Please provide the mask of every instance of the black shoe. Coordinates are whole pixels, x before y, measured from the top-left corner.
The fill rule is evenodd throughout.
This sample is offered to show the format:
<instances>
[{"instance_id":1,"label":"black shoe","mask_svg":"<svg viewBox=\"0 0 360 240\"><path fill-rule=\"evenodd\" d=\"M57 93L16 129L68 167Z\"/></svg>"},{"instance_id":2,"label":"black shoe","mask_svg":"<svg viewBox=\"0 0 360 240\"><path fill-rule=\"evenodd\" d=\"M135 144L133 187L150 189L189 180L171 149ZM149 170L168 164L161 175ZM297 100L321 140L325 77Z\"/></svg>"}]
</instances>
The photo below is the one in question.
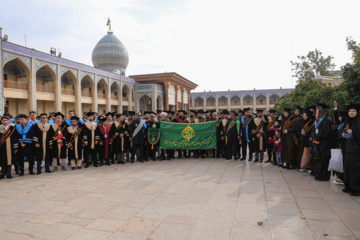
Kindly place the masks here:
<instances>
[{"instance_id":1,"label":"black shoe","mask_svg":"<svg viewBox=\"0 0 360 240\"><path fill-rule=\"evenodd\" d=\"M169 157L166 159L169 161L172 159Z\"/></svg>"},{"instance_id":2,"label":"black shoe","mask_svg":"<svg viewBox=\"0 0 360 240\"><path fill-rule=\"evenodd\" d=\"M24 173L20 172L22 173L19 173L19 176L24 176Z\"/></svg>"},{"instance_id":3,"label":"black shoe","mask_svg":"<svg viewBox=\"0 0 360 240\"><path fill-rule=\"evenodd\" d=\"M241 158L235 157L234 159L235 161L240 159Z\"/></svg>"},{"instance_id":4,"label":"black shoe","mask_svg":"<svg viewBox=\"0 0 360 240\"><path fill-rule=\"evenodd\" d=\"M113 160L111 160L111 164L115 164L115 161ZM109 163L109 165L110 165L110 164Z\"/></svg>"},{"instance_id":5,"label":"black shoe","mask_svg":"<svg viewBox=\"0 0 360 240\"><path fill-rule=\"evenodd\" d=\"M32 171L28 173L31 175L35 175L36 174Z\"/></svg>"},{"instance_id":6,"label":"black shoe","mask_svg":"<svg viewBox=\"0 0 360 240\"><path fill-rule=\"evenodd\" d=\"M242 161L247 160L245 159L247 158L243 157L239 160Z\"/></svg>"},{"instance_id":7,"label":"black shoe","mask_svg":"<svg viewBox=\"0 0 360 240\"><path fill-rule=\"evenodd\" d=\"M66 170L65 166L63 166L61 167L62 171L66 171L67 169Z\"/></svg>"},{"instance_id":8,"label":"black shoe","mask_svg":"<svg viewBox=\"0 0 360 240\"><path fill-rule=\"evenodd\" d=\"M360 196L360 192L350 192L351 197L352 196L357 196L355 197Z\"/></svg>"},{"instance_id":9,"label":"black shoe","mask_svg":"<svg viewBox=\"0 0 360 240\"><path fill-rule=\"evenodd\" d=\"M130 163L134 163L134 160L131 160Z\"/></svg>"},{"instance_id":10,"label":"black shoe","mask_svg":"<svg viewBox=\"0 0 360 240\"><path fill-rule=\"evenodd\" d=\"M119 164L125 164L125 162L120 160L116 163Z\"/></svg>"},{"instance_id":11,"label":"black shoe","mask_svg":"<svg viewBox=\"0 0 360 240\"><path fill-rule=\"evenodd\" d=\"M6 175L7 179L12 179L13 178L12 175L7 175L7 177Z\"/></svg>"},{"instance_id":12,"label":"black shoe","mask_svg":"<svg viewBox=\"0 0 360 240\"><path fill-rule=\"evenodd\" d=\"M224 160L232 160L232 158L227 158Z\"/></svg>"},{"instance_id":13,"label":"black shoe","mask_svg":"<svg viewBox=\"0 0 360 240\"><path fill-rule=\"evenodd\" d=\"M99 166L103 166L103 163L100 163Z\"/></svg>"},{"instance_id":14,"label":"black shoe","mask_svg":"<svg viewBox=\"0 0 360 240\"><path fill-rule=\"evenodd\" d=\"M151 159L154 161L156 161L156 158Z\"/></svg>"},{"instance_id":15,"label":"black shoe","mask_svg":"<svg viewBox=\"0 0 360 240\"><path fill-rule=\"evenodd\" d=\"M139 162L143 163L145 161L143 160L139 160Z\"/></svg>"},{"instance_id":16,"label":"black shoe","mask_svg":"<svg viewBox=\"0 0 360 240\"><path fill-rule=\"evenodd\" d=\"M48 173L52 173L49 169L44 172Z\"/></svg>"},{"instance_id":17,"label":"black shoe","mask_svg":"<svg viewBox=\"0 0 360 240\"><path fill-rule=\"evenodd\" d=\"M19 174L19 170L15 170L15 173L18 174Z\"/></svg>"},{"instance_id":18,"label":"black shoe","mask_svg":"<svg viewBox=\"0 0 360 240\"><path fill-rule=\"evenodd\" d=\"M5 176L6 175L0 175L0 179L3 179Z\"/></svg>"},{"instance_id":19,"label":"black shoe","mask_svg":"<svg viewBox=\"0 0 360 240\"><path fill-rule=\"evenodd\" d=\"M88 162L85 166L85 168L88 168L89 166Z\"/></svg>"},{"instance_id":20,"label":"black shoe","mask_svg":"<svg viewBox=\"0 0 360 240\"><path fill-rule=\"evenodd\" d=\"M255 159L254 162L259 162L259 159Z\"/></svg>"},{"instance_id":21,"label":"black shoe","mask_svg":"<svg viewBox=\"0 0 360 240\"><path fill-rule=\"evenodd\" d=\"M98 167L98 164L94 164L94 167Z\"/></svg>"},{"instance_id":22,"label":"black shoe","mask_svg":"<svg viewBox=\"0 0 360 240\"><path fill-rule=\"evenodd\" d=\"M37 172L36 175L40 175L41 173L42 172Z\"/></svg>"},{"instance_id":23,"label":"black shoe","mask_svg":"<svg viewBox=\"0 0 360 240\"><path fill-rule=\"evenodd\" d=\"M249 158L248 161L252 161L252 158Z\"/></svg>"},{"instance_id":24,"label":"black shoe","mask_svg":"<svg viewBox=\"0 0 360 240\"><path fill-rule=\"evenodd\" d=\"M260 163L263 163L263 159L260 159Z\"/></svg>"},{"instance_id":25,"label":"black shoe","mask_svg":"<svg viewBox=\"0 0 360 240\"><path fill-rule=\"evenodd\" d=\"M341 190L345 193L350 193L352 191L350 189L346 188L345 188Z\"/></svg>"}]
</instances>

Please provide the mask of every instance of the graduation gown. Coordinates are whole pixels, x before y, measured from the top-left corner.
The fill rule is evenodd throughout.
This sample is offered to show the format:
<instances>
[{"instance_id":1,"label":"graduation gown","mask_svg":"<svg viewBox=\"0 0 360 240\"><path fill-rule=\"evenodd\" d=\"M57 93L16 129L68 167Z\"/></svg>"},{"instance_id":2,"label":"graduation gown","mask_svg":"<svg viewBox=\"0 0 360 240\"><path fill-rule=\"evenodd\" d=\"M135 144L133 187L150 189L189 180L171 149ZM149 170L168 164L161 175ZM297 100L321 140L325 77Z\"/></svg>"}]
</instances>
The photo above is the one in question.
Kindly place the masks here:
<instances>
[{"instance_id":1,"label":"graduation gown","mask_svg":"<svg viewBox=\"0 0 360 240\"><path fill-rule=\"evenodd\" d=\"M15 148L17 148L17 154L18 158L22 159L26 157L28 158L26 159L32 161L34 156L33 143L34 131L33 124L31 123L27 123L24 129L24 126L20 124L16 125L16 136L15 136L18 143L19 144L15 143ZM24 131L25 128L29 128L27 132L23 134L18 130L23 131ZM21 147L21 143L25 143L25 147Z\"/></svg>"},{"instance_id":2,"label":"graduation gown","mask_svg":"<svg viewBox=\"0 0 360 240\"><path fill-rule=\"evenodd\" d=\"M44 128L43 123L39 122L33 126L34 130L34 138L33 136L34 145L39 143L40 147L38 148L35 147L35 152L36 160L49 160L50 158L50 152L49 146L51 138L50 134L50 130L51 126L50 123L46 123Z\"/></svg>"},{"instance_id":3,"label":"graduation gown","mask_svg":"<svg viewBox=\"0 0 360 240\"><path fill-rule=\"evenodd\" d=\"M251 134L252 141L253 151L258 151L262 152L266 150L265 143L266 143L266 139L267 121L263 118L258 118L258 117L253 119L250 124ZM260 138L257 138L256 134L260 134L261 135Z\"/></svg>"},{"instance_id":4,"label":"graduation gown","mask_svg":"<svg viewBox=\"0 0 360 240\"><path fill-rule=\"evenodd\" d=\"M332 126L331 120L327 117L315 120L315 126L312 132L311 138L315 143L319 152L321 159L313 159L313 170L312 174L314 175L316 180L325 181L330 180L330 171L328 171L329 162L331 157L331 124Z\"/></svg>"},{"instance_id":5,"label":"graduation gown","mask_svg":"<svg viewBox=\"0 0 360 240\"><path fill-rule=\"evenodd\" d=\"M296 129L296 122L295 124L296 119L292 116L291 116L286 119L285 117L283 120L281 126L282 132L281 137L282 147L281 158L282 162L287 163L287 164L289 168L289 164L293 164L295 163L295 159L293 159L293 152L295 144L294 135L294 133ZM284 133L284 130L287 130L287 133Z\"/></svg>"},{"instance_id":6,"label":"graduation gown","mask_svg":"<svg viewBox=\"0 0 360 240\"><path fill-rule=\"evenodd\" d=\"M69 160L80 159L82 158L83 140L84 133L82 125L77 125L75 129L71 126L67 128L66 138L67 140L68 158Z\"/></svg>"},{"instance_id":7,"label":"graduation gown","mask_svg":"<svg viewBox=\"0 0 360 240\"><path fill-rule=\"evenodd\" d=\"M349 186L350 190L353 192L360 192L360 135L360 118L356 117L350 128L352 131L353 139L346 139L346 149L344 169L344 177L345 181ZM341 132L343 132L345 127L347 129L347 123L346 121Z\"/></svg>"},{"instance_id":8,"label":"graduation gown","mask_svg":"<svg viewBox=\"0 0 360 240\"><path fill-rule=\"evenodd\" d=\"M97 129L97 134L99 137L98 151L99 153L99 159L109 159L111 156L111 145L113 141L113 136L114 134L110 125L108 125L105 127L104 125L100 125ZM99 144L102 143L102 145Z\"/></svg>"},{"instance_id":9,"label":"graduation gown","mask_svg":"<svg viewBox=\"0 0 360 240\"><path fill-rule=\"evenodd\" d=\"M126 152L128 149L130 144L129 141L129 135L128 126L126 122L127 121L124 121L120 123L117 121L112 125L113 131L112 129L113 135L113 153L119 153ZM121 134L123 134L123 137L120 137Z\"/></svg>"},{"instance_id":10,"label":"graduation gown","mask_svg":"<svg viewBox=\"0 0 360 240\"><path fill-rule=\"evenodd\" d=\"M311 137L312 131L314 126L314 122L311 118L310 120L301 120L301 122L300 122L297 134L299 137L299 142L297 154L295 160L296 158L296 164L299 169L300 167L302 158L305 146L306 148L310 148L311 147L311 143L309 138ZM305 133L305 135L304 137L301 133L303 129Z\"/></svg>"},{"instance_id":11,"label":"graduation gown","mask_svg":"<svg viewBox=\"0 0 360 240\"><path fill-rule=\"evenodd\" d=\"M96 130L98 126L98 125L94 120L91 125L88 121L83 124L83 140L88 142L88 145L86 149L88 148L91 149L96 149L96 146L95 141L99 141L99 137Z\"/></svg>"},{"instance_id":12,"label":"graduation gown","mask_svg":"<svg viewBox=\"0 0 360 240\"><path fill-rule=\"evenodd\" d=\"M143 127L137 132L135 136L133 136L134 133L138 126L139 126L140 122L140 121L136 119L132 121L131 126L130 137L134 138L133 139L132 142L135 144L143 144L144 142L144 131Z\"/></svg>"},{"instance_id":13,"label":"graduation gown","mask_svg":"<svg viewBox=\"0 0 360 240\"><path fill-rule=\"evenodd\" d=\"M240 121L240 127L241 131L240 135L242 144L246 142L250 143L251 139L251 130L250 125L253 121L253 119L250 115L250 117L243 116Z\"/></svg>"},{"instance_id":14,"label":"graduation gown","mask_svg":"<svg viewBox=\"0 0 360 240\"><path fill-rule=\"evenodd\" d=\"M226 141L227 143L232 142L237 142L238 140L239 133L237 129L237 124L238 118L236 117L232 119L228 119L227 124L228 126L225 132Z\"/></svg>"},{"instance_id":15,"label":"graduation gown","mask_svg":"<svg viewBox=\"0 0 360 240\"><path fill-rule=\"evenodd\" d=\"M0 166L8 166L12 165L13 160L14 156L14 149L16 146L17 141L16 138L15 132L16 132L15 124L10 123L6 131L5 128L4 130L3 125L0 125Z\"/></svg>"},{"instance_id":16,"label":"graduation gown","mask_svg":"<svg viewBox=\"0 0 360 240\"><path fill-rule=\"evenodd\" d=\"M66 157L66 148L67 150L66 144L67 124L63 122L59 125L55 123L50 127L49 140L49 145L51 148L51 157L54 158L58 158L65 159ZM62 140L62 144L57 143L58 138Z\"/></svg>"}]
</instances>

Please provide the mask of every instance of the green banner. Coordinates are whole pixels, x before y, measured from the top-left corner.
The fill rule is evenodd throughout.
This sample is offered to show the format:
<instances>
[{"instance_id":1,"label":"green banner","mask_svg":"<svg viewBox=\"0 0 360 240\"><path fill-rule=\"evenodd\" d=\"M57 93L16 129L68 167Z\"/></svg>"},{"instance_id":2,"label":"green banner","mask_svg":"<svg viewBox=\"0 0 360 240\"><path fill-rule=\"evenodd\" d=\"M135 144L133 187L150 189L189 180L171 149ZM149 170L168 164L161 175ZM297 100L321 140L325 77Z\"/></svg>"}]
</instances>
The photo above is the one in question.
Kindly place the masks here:
<instances>
[{"instance_id":1,"label":"green banner","mask_svg":"<svg viewBox=\"0 0 360 240\"><path fill-rule=\"evenodd\" d=\"M210 121L212 122L196 123L178 123L164 122L160 122L161 135L160 140L160 148L173 149L199 150L206 149L216 148L217 141L216 137L217 135L216 131L217 127L216 128L217 121Z\"/></svg>"}]
</instances>

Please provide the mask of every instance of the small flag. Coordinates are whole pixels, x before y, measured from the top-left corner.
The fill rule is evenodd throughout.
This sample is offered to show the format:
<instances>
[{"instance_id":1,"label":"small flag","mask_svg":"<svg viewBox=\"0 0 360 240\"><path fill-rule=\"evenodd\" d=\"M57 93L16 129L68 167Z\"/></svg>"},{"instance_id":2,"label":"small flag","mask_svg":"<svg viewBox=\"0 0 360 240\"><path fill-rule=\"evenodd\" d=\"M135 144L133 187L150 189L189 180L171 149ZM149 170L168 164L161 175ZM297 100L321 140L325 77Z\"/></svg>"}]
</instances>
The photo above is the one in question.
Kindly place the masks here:
<instances>
[{"instance_id":1,"label":"small flag","mask_svg":"<svg viewBox=\"0 0 360 240\"><path fill-rule=\"evenodd\" d=\"M110 23L110 18L108 18L107 25L108 27Z\"/></svg>"}]
</instances>

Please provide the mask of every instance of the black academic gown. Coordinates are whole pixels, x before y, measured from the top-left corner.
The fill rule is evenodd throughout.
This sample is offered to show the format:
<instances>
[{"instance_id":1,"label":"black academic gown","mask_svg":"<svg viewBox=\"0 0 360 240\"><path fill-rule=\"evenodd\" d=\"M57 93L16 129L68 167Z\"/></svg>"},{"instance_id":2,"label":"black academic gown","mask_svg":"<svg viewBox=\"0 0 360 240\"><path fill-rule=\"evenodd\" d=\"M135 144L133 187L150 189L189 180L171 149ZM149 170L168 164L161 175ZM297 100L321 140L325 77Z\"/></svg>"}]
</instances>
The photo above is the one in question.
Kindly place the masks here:
<instances>
[{"instance_id":1,"label":"black academic gown","mask_svg":"<svg viewBox=\"0 0 360 240\"><path fill-rule=\"evenodd\" d=\"M311 136L312 140L317 142L316 145L320 155L321 159L313 159L313 170L312 174L314 175L316 180L322 181L326 181L330 179L330 171L328 171L329 162L331 157L331 125L332 125L331 121L328 117L324 117L320 122L318 118L315 122L319 122L318 126L314 128Z\"/></svg>"},{"instance_id":2,"label":"black academic gown","mask_svg":"<svg viewBox=\"0 0 360 240\"><path fill-rule=\"evenodd\" d=\"M136 119L132 121L131 126L130 137L134 138L132 140L133 144L143 144L144 142L144 131L143 127L137 132L135 136L133 136L134 133L136 129L140 123L140 120Z\"/></svg>"},{"instance_id":3,"label":"black academic gown","mask_svg":"<svg viewBox=\"0 0 360 240\"><path fill-rule=\"evenodd\" d=\"M83 142L84 130L82 125L77 125L75 129L71 126L67 127L67 131L66 135L68 152L68 159L71 160L78 159L82 159Z\"/></svg>"},{"instance_id":4,"label":"black academic gown","mask_svg":"<svg viewBox=\"0 0 360 240\"><path fill-rule=\"evenodd\" d=\"M291 116L286 119L287 118L284 118L281 125L281 129L283 130L281 136L282 147L281 158L282 162L286 163L287 168L288 167L294 167L295 161L293 157L293 152L295 144L294 135L294 133L296 129L296 119ZM284 133L285 128L287 131L287 133Z\"/></svg>"},{"instance_id":5,"label":"black academic gown","mask_svg":"<svg viewBox=\"0 0 360 240\"><path fill-rule=\"evenodd\" d=\"M120 123L117 121L112 125L113 139L113 152L114 154L119 153L126 152L129 147L129 135L128 126L126 122L124 121ZM120 137L121 134L123 134L123 137Z\"/></svg>"},{"instance_id":6,"label":"black academic gown","mask_svg":"<svg viewBox=\"0 0 360 240\"><path fill-rule=\"evenodd\" d=\"M346 183L349 187L351 192L360 192L360 118L356 117L350 127L348 128L352 130L353 139L346 139L346 149L344 169L344 178ZM345 122L343 130L341 132L349 125Z\"/></svg>"},{"instance_id":7,"label":"black academic gown","mask_svg":"<svg viewBox=\"0 0 360 240\"><path fill-rule=\"evenodd\" d=\"M253 151L258 151L262 152L266 150L265 147L266 139L266 135L267 123L264 119L260 118L254 118L253 121L250 122L249 127L251 130L251 137L252 147ZM260 138L257 138L256 134L260 134L261 135Z\"/></svg>"},{"instance_id":8,"label":"black academic gown","mask_svg":"<svg viewBox=\"0 0 360 240\"><path fill-rule=\"evenodd\" d=\"M7 165L8 166L12 165L14 158L14 147L15 147L17 143L16 132L15 124L9 124L9 125L6 131L5 130L1 124L0 127L0 166L5 169Z\"/></svg>"},{"instance_id":9,"label":"black academic gown","mask_svg":"<svg viewBox=\"0 0 360 240\"><path fill-rule=\"evenodd\" d=\"M50 160L50 156L51 156L49 147L50 139L51 139L50 132L51 127L50 123L45 123L45 128L41 122L40 122L33 125L34 131L34 139L33 137L34 145L39 143L40 147L38 148L35 147L35 152L36 160Z\"/></svg>"},{"instance_id":10,"label":"black academic gown","mask_svg":"<svg viewBox=\"0 0 360 240\"><path fill-rule=\"evenodd\" d=\"M66 122L62 122L59 127L55 122L50 128L49 139L49 145L51 148L51 156L52 158L65 159L66 157L66 149L67 151L66 142L67 126ZM58 143L57 142L59 134L59 130L63 136L62 135L61 141L62 139L62 145Z\"/></svg>"},{"instance_id":11,"label":"black academic gown","mask_svg":"<svg viewBox=\"0 0 360 240\"><path fill-rule=\"evenodd\" d=\"M295 160L296 158L296 164L299 169L301 165L302 155L303 157L304 148L309 148L311 147L311 143L309 138L311 137L312 132L314 124L314 122L312 119L304 120L302 119L297 130L298 131L297 134L299 137L299 142L297 154ZM302 134L301 135L302 129L304 129L305 135L304 137Z\"/></svg>"}]
</instances>

